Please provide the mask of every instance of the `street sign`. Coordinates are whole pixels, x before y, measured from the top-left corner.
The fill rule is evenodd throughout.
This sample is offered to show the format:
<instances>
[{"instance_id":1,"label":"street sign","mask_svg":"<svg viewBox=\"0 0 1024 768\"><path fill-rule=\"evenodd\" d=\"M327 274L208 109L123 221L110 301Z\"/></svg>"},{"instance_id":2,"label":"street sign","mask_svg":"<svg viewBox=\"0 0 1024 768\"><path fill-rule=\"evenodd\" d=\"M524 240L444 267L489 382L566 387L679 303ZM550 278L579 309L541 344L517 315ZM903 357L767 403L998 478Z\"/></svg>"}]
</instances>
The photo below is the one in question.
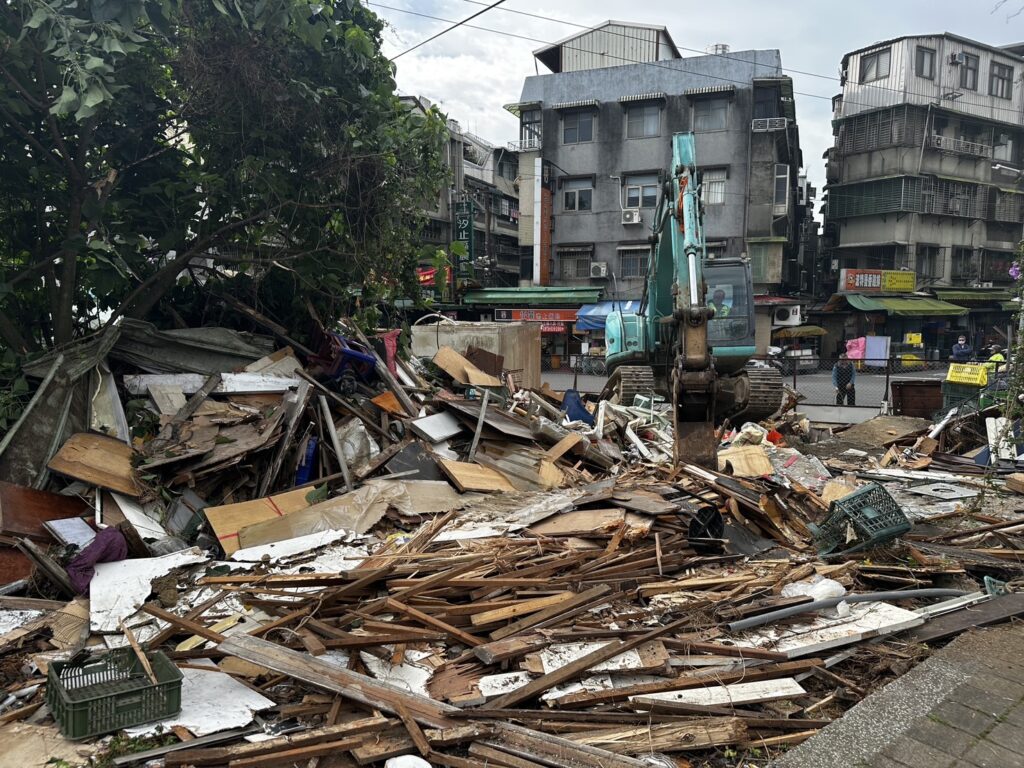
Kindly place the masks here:
<instances>
[{"instance_id":1,"label":"street sign","mask_svg":"<svg viewBox=\"0 0 1024 768\"><path fill-rule=\"evenodd\" d=\"M472 265L475 257L474 248L474 200L465 200L457 203L455 210L455 241L463 243L466 247L466 255L463 257L455 256L455 274L461 277L470 277L472 273Z\"/></svg>"}]
</instances>

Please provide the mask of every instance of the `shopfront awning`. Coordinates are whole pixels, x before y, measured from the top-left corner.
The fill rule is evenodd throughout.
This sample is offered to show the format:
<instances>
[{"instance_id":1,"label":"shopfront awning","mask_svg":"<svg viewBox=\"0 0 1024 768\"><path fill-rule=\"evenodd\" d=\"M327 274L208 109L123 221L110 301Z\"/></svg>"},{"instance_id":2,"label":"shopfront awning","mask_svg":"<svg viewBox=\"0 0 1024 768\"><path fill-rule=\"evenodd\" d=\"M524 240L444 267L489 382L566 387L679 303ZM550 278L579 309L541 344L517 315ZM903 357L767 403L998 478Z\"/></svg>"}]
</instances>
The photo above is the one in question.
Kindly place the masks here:
<instances>
[{"instance_id":1,"label":"shopfront awning","mask_svg":"<svg viewBox=\"0 0 1024 768\"><path fill-rule=\"evenodd\" d=\"M578 307L584 304L597 302L600 298L602 289L598 287L581 286L577 287L569 286L531 286L527 287L489 288L468 290L463 299L464 304L479 306L510 306L543 307L569 306Z\"/></svg>"},{"instance_id":2,"label":"shopfront awning","mask_svg":"<svg viewBox=\"0 0 1024 768\"><path fill-rule=\"evenodd\" d=\"M885 312L891 315L910 317L944 316L949 317L966 315L969 309L937 299L905 296L897 297L870 297L859 294L846 294L845 298L853 308L867 312Z\"/></svg>"},{"instance_id":3,"label":"shopfront awning","mask_svg":"<svg viewBox=\"0 0 1024 768\"><path fill-rule=\"evenodd\" d=\"M941 300L958 304L964 306L971 306L983 303L994 303L1010 301L1013 297L1008 290L1000 289L941 289L937 288L932 290L936 297Z\"/></svg>"},{"instance_id":4,"label":"shopfront awning","mask_svg":"<svg viewBox=\"0 0 1024 768\"><path fill-rule=\"evenodd\" d=\"M641 300L627 300L625 301L605 301L583 306L577 313L576 328L582 331L591 331L604 330L607 316L613 311L618 311L624 313L636 313L640 311Z\"/></svg>"}]
</instances>

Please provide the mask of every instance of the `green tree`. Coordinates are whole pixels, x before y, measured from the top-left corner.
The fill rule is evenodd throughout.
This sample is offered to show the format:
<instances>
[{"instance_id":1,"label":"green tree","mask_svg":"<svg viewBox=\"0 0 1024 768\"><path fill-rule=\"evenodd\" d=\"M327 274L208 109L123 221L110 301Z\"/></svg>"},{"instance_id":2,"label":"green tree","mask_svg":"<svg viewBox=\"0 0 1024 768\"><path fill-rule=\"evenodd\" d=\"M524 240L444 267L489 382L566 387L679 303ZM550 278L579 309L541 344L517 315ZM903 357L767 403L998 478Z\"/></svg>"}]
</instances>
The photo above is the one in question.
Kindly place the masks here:
<instances>
[{"instance_id":1,"label":"green tree","mask_svg":"<svg viewBox=\"0 0 1024 768\"><path fill-rule=\"evenodd\" d=\"M441 115L413 113L396 98L392 65L380 54L381 21L356 0L255 0L1 0L0 21L0 337L8 348L22 352L64 343L119 316L170 318L192 324L204 321L222 293L239 296L285 323L304 317L307 298L328 318L345 309L344 295L355 284L369 301L414 293L415 238L420 227L418 201L436 196L445 179L441 155L446 129Z\"/></svg>"}]
</instances>

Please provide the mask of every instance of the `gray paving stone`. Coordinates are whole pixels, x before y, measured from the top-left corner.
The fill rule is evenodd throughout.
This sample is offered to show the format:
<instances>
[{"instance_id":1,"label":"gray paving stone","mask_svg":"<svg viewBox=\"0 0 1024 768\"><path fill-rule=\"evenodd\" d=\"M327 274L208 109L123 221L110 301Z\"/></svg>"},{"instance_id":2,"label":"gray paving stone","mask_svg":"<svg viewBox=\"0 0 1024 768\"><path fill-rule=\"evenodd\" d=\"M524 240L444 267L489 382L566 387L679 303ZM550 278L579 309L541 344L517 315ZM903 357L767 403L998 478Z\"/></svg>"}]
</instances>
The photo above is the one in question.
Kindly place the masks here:
<instances>
[{"instance_id":1,"label":"gray paving stone","mask_svg":"<svg viewBox=\"0 0 1024 768\"><path fill-rule=\"evenodd\" d=\"M976 738L970 734L954 727L944 722L933 719L933 715L929 714L913 725L908 732L915 739L944 753L957 757L967 752L975 742Z\"/></svg>"},{"instance_id":2,"label":"gray paving stone","mask_svg":"<svg viewBox=\"0 0 1024 768\"><path fill-rule=\"evenodd\" d=\"M986 741L993 742L1006 749L1022 754L1024 754L1024 729L1015 724L1004 722L997 725L988 732L984 738Z\"/></svg>"},{"instance_id":3,"label":"gray paving stone","mask_svg":"<svg viewBox=\"0 0 1024 768\"><path fill-rule=\"evenodd\" d=\"M994 716L966 706L957 702L947 700L934 709L929 715L931 719L940 721L974 736L979 736L998 722Z\"/></svg>"},{"instance_id":4,"label":"gray paving stone","mask_svg":"<svg viewBox=\"0 0 1024 768\"><path fill-rule=\"evenodd\" d=\"M909 736L904 736L881 751L870 764L877 768L882 768L895 762L908 768L951 768L957 764L957 758L921 742Z\"/></svg>"},{"instance_id":5,"label":"gray paving stone","mask_svg":"<svg viewBox=\"0 0 1024 768\"><path fill-rule=\"evenodd\" d=\"M950 700L992 716L997 717L1008 711L1017 701L1014 697L1003 693L984 690L968 683L960 686L949 696Z\"/></svg>"},{"instance_id":6,"label":"gray paving stone","mask_svg":"<svg viewBox=\"0 0 1024 768\"><path fill-rule=\"evenodd\" d=\"M983 739L964 755L964 758L980 768L1024 768L1024 756L1014 751L1006 749L990 741Z\"/></svg>"},{"instance_id":7,"label":"gray paving stone","mask_svg":"<svg viewBox=\"0 0 1024 768\"><path fill-rule=\"evenodd\" d=\"M1024 704L1018 703L1005 713L1002 715L1002 719L1019 727L1024 727Z\"/></svg>"}]
</instances>

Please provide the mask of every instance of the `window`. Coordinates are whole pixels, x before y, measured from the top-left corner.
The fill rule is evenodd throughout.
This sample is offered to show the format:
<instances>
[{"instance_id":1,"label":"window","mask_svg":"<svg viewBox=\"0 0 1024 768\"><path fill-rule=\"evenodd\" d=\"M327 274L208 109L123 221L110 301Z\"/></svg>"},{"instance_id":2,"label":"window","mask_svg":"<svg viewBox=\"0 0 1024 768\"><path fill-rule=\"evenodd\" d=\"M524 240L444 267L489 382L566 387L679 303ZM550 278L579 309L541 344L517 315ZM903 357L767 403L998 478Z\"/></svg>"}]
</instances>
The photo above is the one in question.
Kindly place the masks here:
<instances>
[{"instance_id":1,"label":"window","mask_svg":"<svg viewBox=\"0 0 1024 768\"><path fill-rule=\"evenodd\" d=\"M660 133L660 117L661 109L658 104L642 105L630 107L627 111L627 139L657 137Z\"/></svg>"},{"instance_id":2,"label":"window","mask_svg":"<svg viewBox=\"0 0 1024 768\"><path fill-rule=\"evenodd\" d=\"M528 109L521 112L520 140L524 148L539 148L541 140L541 109Z\"/></svg>"},{"instance_id":3,"label":"window","mask_svg":"<svg viewBox=\"0 0 1024 768\"><path fill-rule=\"evenodd\" d=\"M960 67L960 87L969 90L977 90L978 83L979 61L979 56L968 54L963 54L964 62Z\"/></svg>"},{"instance_id":4,"label":"window","mask_svg":"<svg viewBox=\"0 0 1024 768\"><path fill-rule=\"evenodd\" d=\"M498 175L502 178L509 180L514 180L518 174L518 164L517 159L511 158L503 157L499 160L498 167Z\"/></svg>"},{"instance_id":5,"label":"window","mask_svg":"<svg viewBox=\"0 0 1024 768\"><path fill-rule=\"evenodd\" d=\"M754 87L753 116L754 119L759 119L780 117L779 111L779 107L781 100L781 92L779 86L759 86Z\"/></svg>"},{"instance_id":6,"label":"window","mask_svg":"<svg viewBox=\"0 0 1024 768\"><path fill-rule=\"evenodd\" d=\"M694 102L694 118L693 123L695 131L707 131L726 130L728 99L705 99Z\"/></svg>"},{"instance_id":7,"label":"window","mask_svg":"<svg viewBox=\"0 0 1024 768\"><path fill-rule=\"evenodd\" d=\"M865 83L886 78L890 75L890 66L891 52L890 47L867 54L862 54L860 61L860 82Z\"/></svg>"},{"instance_id":8,"label":"window","mask_svg":"<svg viewBox=\"0 0 1024 768\"><path fill-rule=\"evenodd\" d=\"M646 276L650 252L650 246L619 247L619 278L641 278Z\"/></svg>"},{"instance_id":9,"label":"window","mask_svg":"<svg viewBox=\"0 0 1024 768\"><path fill-rule=\"evenodd\" d=\"M626 199L624 208L653 208L657 206L658 186L658 177L654 174L646 175L626 176Z\"/></svg>"},{"instance_id":10,"label":"window","mask_svg":"<svg viewBox=\"0 0 1024 768\"><path fill-rule=\"evenodd\" d=\"M563 210L580 212L592 210L593 182L589 177L585 179L570 179L565 181L563 187Z\"/></svg>"},{"instance_id":11,"label":"window","mask_svg":"<svg viewBox=\"0 0 1024 768\"><path fill-rule=\"evenodd\" d=\"M915 270L920 277L925 278L936 278L941 276L939 270L941 263L941 247L936 245L923 245L919 244L916 248L916 261Z\"/></svg>"},{"instance_id":12,"label":"window","mask_svg":"<svg viewBox=\"0 0 1024 768\"><path fill-rule=\"evenodd\" d=\"M702 172L701 179L701 199L704 204L708 205L725 204L727 169L707 169Z\"/></svg>"},{"instance_id":13,"label":"window","mask_svg":"<svg viewBox=\"0 0 1024 768\"><path fill-rule=\"evenodd\" d=\"M577 279L584 278L589 279L592 256L592 247L559 247L557 251L557 255L560 279Z\"/></svg>"},{"instance_id":14,"label":"window","mask_svg":"<svg viewBox=\"0 0 1024 768\"><path fill-rule=\"evenodd\" d=\"M934 79L935 75L935 59L936 53L935 49L922 46L917 46L915 68L917 76L927 79Z\"/></svg>"},{"instance_id":15,"label":"window","mask_svg":"<svg viewBox=\"0 0 1024 768\"><path fill-rule=\"evenodd\" d=\"M989 93L993 96L1004 99L1012 99L1013 67L998 63L992 62L990 70L990 76Z\"/></svg>"},{"instance_id":16,"label":"window","mask_svg":"<svg viewBox=\"0 0 1024 768\"><path fill-rule=\"evenodd\" d=\"M579 112L571 112L564 114L562 119L563 131L563 144L571 144L593 141L593 133L594 113L590 111L581 111Z\"/></svg>"},{"instance_id":17,"label":"window","mask_svg":"<svg viewBox=\"0 0 1024 768\"><path fill-rule=\"evenodd\" d=\"M779 216L788 213L789 193L789 166L784 164L775 164L775 181L773 205L773 215Z\"/></svg>"},{"instance_id":18,"label":"window","mask_svg":"<svg viewBox=\"0 0 1024 768\"><path fill-rule=\"evenodd\" d=\"M995 145L993 148L993 159L998 160L1016 163L1017 161L1014 150L1015 146L1015 137L1008 133L999 132L995 134Z\"/></svg>"},{"instance_id":19,"label":"window","mask_svg":"<svg viewBox=\"0 0 1024 768\"><path fill-rule=\"evenodd\" d=\"M954 247L952 254L952 267L951 278L955 280L958 279L965 279L976 278L979 271L976 266L973 249L969 247Z\"/></svg>"}]
</instances>

